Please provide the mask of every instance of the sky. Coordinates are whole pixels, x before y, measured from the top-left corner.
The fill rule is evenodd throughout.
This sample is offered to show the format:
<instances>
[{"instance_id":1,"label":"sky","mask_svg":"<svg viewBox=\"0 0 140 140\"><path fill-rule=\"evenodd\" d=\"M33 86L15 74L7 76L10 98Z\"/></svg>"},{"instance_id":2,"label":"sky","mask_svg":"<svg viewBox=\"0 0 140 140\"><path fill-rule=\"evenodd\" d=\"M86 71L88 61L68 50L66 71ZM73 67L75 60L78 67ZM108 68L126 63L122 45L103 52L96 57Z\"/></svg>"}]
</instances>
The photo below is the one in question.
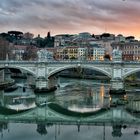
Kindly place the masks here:
<instances>
[{"instance_id":1,"label":"sky","mask_svg":"<svg viewBox=\"0 0 140 140\"><path fill-rule=\"evenodd\" d=\"M0 32L6 32L12 30L16 30L24 32L30 32L36 35L40 34L42 36L46 36L48 31L50 31L52 35L61 34L77 34L81 32L88 32L92 34L101 34L106 32L111 33L116 35L121 34L125 36L133 35L138 39L140 39L140 0L0 0Z\"/></svg>"}]
</instances>

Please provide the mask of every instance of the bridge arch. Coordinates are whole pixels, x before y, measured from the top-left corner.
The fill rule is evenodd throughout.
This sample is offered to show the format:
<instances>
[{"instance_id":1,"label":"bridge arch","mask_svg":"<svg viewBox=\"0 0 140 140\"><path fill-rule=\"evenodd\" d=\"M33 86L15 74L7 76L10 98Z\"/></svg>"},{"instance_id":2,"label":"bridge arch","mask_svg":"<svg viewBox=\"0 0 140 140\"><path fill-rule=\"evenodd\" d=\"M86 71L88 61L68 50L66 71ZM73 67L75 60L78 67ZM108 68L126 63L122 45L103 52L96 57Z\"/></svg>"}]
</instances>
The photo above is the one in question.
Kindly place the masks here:
<instances>
[{"instance_id":1,"label":"bridge arch","mask_svg":"<svg viewBox=\"0 0 140 140\"><path fill-rule=\"evenodd\" d=\"M2 69L8 68L11 69L9 68L17 69L28 72L29 73L34 76L36 76L36 75L35 71L31 70L30 69L26 67L16 66L2 66L4 67L0 67Z\"/></svg>"},{"instance_id":2,"label":"bridge arch","mask_svg":"<svg viewBox=\"0 0 140 140\"><path fill-rule=\"evenodd\" d=\"M93 66L84 66L86 65L78 66L79 65L75 66L69 65L71 66L66 66L57 68L53 70L49 73L48 72L48 77L52 77L51 76L56 74L64 70L75 68L79 68L86 69L95 70L104 74L110 78L111 78L111 73L109 73L109 72L97 67Z\"/></svg>"},{"instance_id":3,"label":"bridge arch","mask_svg":"<svg viewBox=\"0 0 140 140\"><path fill-rule=\"evenodd\" d=\"M132 74L139 72L140 72L140 68L136 68L132 70L127 71L129 72L124 73L123 77L122 75L123 79L124 79Z\"/></svg>"}]
</instances>

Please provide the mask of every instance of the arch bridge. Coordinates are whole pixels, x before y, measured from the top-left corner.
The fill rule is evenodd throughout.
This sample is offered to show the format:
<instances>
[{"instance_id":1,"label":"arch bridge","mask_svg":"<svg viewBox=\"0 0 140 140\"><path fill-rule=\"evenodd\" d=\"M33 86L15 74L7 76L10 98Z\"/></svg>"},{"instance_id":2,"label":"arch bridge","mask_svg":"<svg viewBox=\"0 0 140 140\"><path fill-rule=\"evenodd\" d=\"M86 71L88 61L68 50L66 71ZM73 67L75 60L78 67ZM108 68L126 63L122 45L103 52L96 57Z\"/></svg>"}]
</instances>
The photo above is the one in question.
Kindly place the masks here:
<instances>
[{"instance_id":1,"label":"arch bridge","mask_svg":"<svg viewBox=\"0 0 140 140\"><path fill-rule=\"evenodd\" d=\"M108 76L111 80L111 90L116 90L114 91L123 90L124 88L124 84L123 82L126 77L132 74L140 71L140 63L138 62L132 62L114 61L0 61L0 68L14 68L19 69L22 71L26 71L31 74L36 78L36 89L47 89L51 88L49 86L50 82L52 85L53 81L51 78L54 75L64 70L71 69L71 68L88 69L95 70L104 74Z\"/></svg>"}]
</instances>

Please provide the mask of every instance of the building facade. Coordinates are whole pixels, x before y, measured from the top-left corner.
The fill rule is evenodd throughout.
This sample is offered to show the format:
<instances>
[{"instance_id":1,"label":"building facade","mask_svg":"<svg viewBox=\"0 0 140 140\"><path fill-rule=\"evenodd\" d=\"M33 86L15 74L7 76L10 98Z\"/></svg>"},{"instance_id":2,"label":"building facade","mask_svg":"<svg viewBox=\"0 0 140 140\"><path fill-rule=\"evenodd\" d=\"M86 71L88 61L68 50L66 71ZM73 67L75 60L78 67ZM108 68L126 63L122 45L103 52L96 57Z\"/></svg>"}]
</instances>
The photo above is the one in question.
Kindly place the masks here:
<instances>
[{"instance_id":1,"label":"building facade","mask_svg":"<svg viewBox=\"0 0 140 140\"><path fill-rule=\"evenodd\" d=\"M136 41L138 42L121 42L115 43L117 42L112 43L112 49L120 49L122 51L123 59L123 60L128 61L140 61L140 42Z\"/></svg>"},{"instance_id":2,"label":"building facade","mask_svg":"<svg viewBox=\"0 0 140 140\"><path fill-rule=\"evenodd\" d=\"M88 60L92 60L103 61L104 60L105 52L105 48L102 46L100 46L96 44L96 45L93 46L88 48Z\"/></svg>"}]
</instances>

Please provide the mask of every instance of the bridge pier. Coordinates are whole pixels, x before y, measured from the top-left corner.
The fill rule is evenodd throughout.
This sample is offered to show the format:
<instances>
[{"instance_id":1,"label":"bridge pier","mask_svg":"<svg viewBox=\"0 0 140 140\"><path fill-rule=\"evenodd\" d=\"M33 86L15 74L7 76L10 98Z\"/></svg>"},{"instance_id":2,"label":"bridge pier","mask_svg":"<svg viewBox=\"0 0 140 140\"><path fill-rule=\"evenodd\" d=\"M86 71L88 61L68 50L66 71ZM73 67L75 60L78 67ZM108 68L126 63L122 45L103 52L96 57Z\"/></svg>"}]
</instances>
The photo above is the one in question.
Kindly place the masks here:
<instances>
[{"instance_id":1,"label":"bridge pier","mask_svg":"<svg viewBox=\"0 0 140 140\"><path fill-rule=\"evenodd\" d=\"M109 93L110 91L110 94L124 94L125 92L124 84L123 80L118 78L119 79L112 79L110 82L111 84Z\"/></svg>"},{"instance_id":2,"label":"bridge pier","mask_svg":"<svg viewBox=\"0 0 140 140\"><path fill-rule=\"evenodd\" d=\"M40 92L44 93L42 92L46 93L44 92L50 92L56 90L57 86L56 88L56 82L53 78L49 79L48 79L44 77L38 77L35 81L35 88L34 92L37 93L42 93Z\"/></svg>"},{"instance_id":3,"label":"bridge pier","mask_svg":"<svg viewBox=\"0 0 140 140\"><path fill-rule=\"evenodd\" d=\"M113 57L111 58L113 58L112 62L113 60L112 69L112 78L110 82L111 84L110 90L110 94L124 94L125 92L124 86L124 82L122 76L123 78L123 69L122 56L122 52L120 50L116 49L114 49L113 52Z\"/></svg>"}]
</instances>

